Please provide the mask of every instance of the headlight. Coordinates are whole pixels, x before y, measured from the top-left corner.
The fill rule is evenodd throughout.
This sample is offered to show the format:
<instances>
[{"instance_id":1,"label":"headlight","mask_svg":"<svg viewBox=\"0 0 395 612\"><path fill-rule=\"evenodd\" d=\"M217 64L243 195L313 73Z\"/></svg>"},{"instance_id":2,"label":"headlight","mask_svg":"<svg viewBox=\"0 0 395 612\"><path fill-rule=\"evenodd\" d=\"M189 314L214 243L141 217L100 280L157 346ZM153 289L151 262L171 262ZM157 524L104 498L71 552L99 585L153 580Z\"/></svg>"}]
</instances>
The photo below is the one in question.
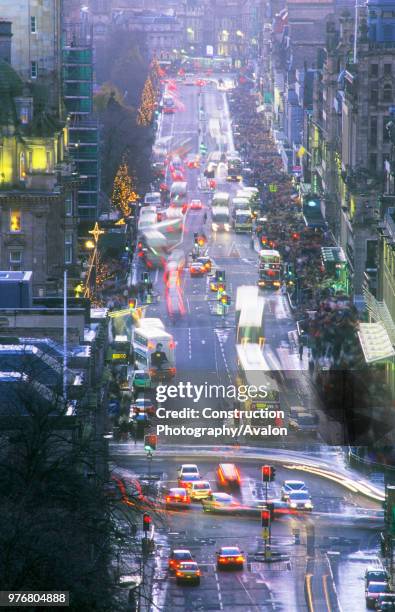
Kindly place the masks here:
<instances>
[{"instance_id":1,"label":"headlight","mask_svg":"<svg viewBox=\"0 0 395 612\"><path fill-rule=\"evenodd\" d=\"M230 231L230 225L227 223L225 223L224 228L225 226L225 231Z\"/></svg>"},{"instance_id":2,"label":"headlight","mask_svg":"<svg viewBox=\"0 0 395 612\"><path fill-rule=\"evenodd\" d=\"M218 226L217 223L212 223L212 229L213 231L217 231L218 230Z\"/></svg>"},{"instance_id":3,"label":"headlight","mask_svg":"<svg viewBox=\"0 0 395 612\"><path fill-rule=\"evenodd\" d=\"M293 502L289 505L291 505L291 508L296 508L297 506L298 505L294 502Z\"/></svg>"},{"instance_id":4,"label":"headlight","mask_svg":"<svg viewBox=\"0 0 395 612\"><path fill-rule=\"evenodd\" d=\"M305 503L305 508L310 509L312 508L312 503L309 501Z\"/></svg>"}]
</instances>

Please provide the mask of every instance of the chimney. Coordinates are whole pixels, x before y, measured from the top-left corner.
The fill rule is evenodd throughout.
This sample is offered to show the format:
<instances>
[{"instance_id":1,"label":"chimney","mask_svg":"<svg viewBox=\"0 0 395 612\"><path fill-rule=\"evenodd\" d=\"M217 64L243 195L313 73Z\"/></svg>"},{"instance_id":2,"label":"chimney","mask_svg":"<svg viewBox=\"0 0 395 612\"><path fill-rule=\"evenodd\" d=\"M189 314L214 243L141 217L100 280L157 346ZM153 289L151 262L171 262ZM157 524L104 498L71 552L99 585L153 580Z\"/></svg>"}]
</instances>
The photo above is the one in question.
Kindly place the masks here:
<instances>
[{"instance_id":1,"label":"chimney","mask_svg":"<svg viewBox=\"0 0 395 612\"><path fill-rule=\"evenodd\" d=\"M0 20L0 60L3 60L10 64L11 64L11 44L12 34L11 30L12 22L4 20Z\"/></svg>"}]
</instances>

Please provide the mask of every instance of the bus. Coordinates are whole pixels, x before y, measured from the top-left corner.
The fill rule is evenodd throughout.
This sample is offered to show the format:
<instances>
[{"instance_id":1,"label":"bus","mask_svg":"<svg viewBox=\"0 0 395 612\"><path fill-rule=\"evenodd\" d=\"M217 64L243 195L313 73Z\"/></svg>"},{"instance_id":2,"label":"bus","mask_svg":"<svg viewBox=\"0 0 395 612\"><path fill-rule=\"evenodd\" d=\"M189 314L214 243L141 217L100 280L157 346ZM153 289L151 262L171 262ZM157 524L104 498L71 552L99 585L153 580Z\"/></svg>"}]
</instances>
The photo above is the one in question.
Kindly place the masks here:
<instances>
[{"instance_id":1,"label":"bus","mask_svg":"<svg viewBox=\"0 0 395 612\"><path fill-rule=\"evenodd\" d=\"M282 277L281 257L279 251L272 249L262 249L259 254L259 271L258 286L261 288L277 288L281 287Z\"/></svg>"},{"instance_id":2,"label":"bus","mask_svg":"<svg viewBox=\"0 0 395 612\"><path fill-rule=\"evenodd\" d=\"M238 384L242 384L257 387L265 387L265 398L248 399L243 405L243 409L253 409L264 412L269 411L274 411L277 413L281 411L279 386L274 373L270 369L263 355L261 348L258 344L236 344L237 360ZM281 425L282 414L278 414L273 420L276 425ZM255 425L258 421L262 424L262 419L256 418L251 420ZM265 424L269 424L272 420L264 417Z\"/></svg>"},{"instance_id":3,"label":"bus","mask_svg":"<svg viewBox=\"0 0 395 612\"><path fill-rule=\"evenodd\" d=\"M216 191L213 195L212 202L212 207L216 207L218 206L223 207L227 207L229 210L230 202L230 194L227 192Z\"/></svg>"},{"instance_id":4,"label":"bus","mask_svg":"<svg viewBox=\"0 0 395 612\"><path fill-rule=\"evenodd\" d=\"M232 58L230 57L215 56L207 57L190 57L186 56L182 59L181 68L187 72L198 72L210 70L216 72L232 72Z\"/></svg>"},{"instance_id":5,"label":"bus","mask_svg":"<svg viewBox=\"0 0 395 612\"><path fill-rule=\"evenodd\" d=\"M230 231L230 215L228 207L224 206L216 206L212 208L212 232L223 231Z\"/></svg>"},{"instance_id":6,"label":"bus","mask_svg":"<svg viewBox=\"0 0 395 612\"><path fill-rule=\"evenodd\" d=\"M249 343L262 344L264 339L263 332L264 304L264 298L258 297L256 301L243 304L240 311L237 328L237 343L240 344Z\"/></svg>"},{"instance_id":7,"label":"bus","mask_svg":"<svg viewBox=\"0 0 395 612\"><path fill-rule=\"evenodd\" d=\"M237 209L235 212L234 229L236 233L250 233L252 230L252 216L250 210L241 210Z\"/></svg>"},{"instance_id":8,"label":"bus","mask_svg":"<svg viewBox=\"0 0 395 612\"><path fill-rule=\"evenodd\" d=\"M183 181L176 181L172 183L170 192L170 196L171 206L176 207L181 207L187 206L187 182Z\"/></svg>"},{"instance_id":9,"label":"bus","mask_svg":"<svg viewBox=\"0 0 395 612\"><path fill-rule=\"evenodd\" d=\"M241 210L250 211L251 209L250 203L250 199L246 197L234 197L232 201L233 206L235 211L236 209Z\"/></svg>"},{"instance_id":10,"label":"bus","mask_svg":"<svg viewBox=\"0 0 395 612\"><path fill-rule=\"evenodd\" d=\"M228 163L227 161L228 171L228 180L237 182L242 179L241 172L242 174L242 163L239 157L228 157Z\"/></svg>"},{"instance_id":11,"label":"bus","mask_svg":"<svg viewBox=\"0 0 395 612\"><path fill-rule=\"evenodd\" d=\"M161 372L164 378L170 379L174 377L176 373L175 360L175 343L172 335L159 327L143 326L133 328L132 337L132 346L136 368L149 372L151 379L155 380ZM157 353L162 353L162 362L160 367L155 359Z\"/></svg>"},{"instance_id":12,"label":"bus","mask_svg":"<svg viewBox=\"0 0 395 612\"><path fill-rule=\"evenodd\" d=\"M240 285L237 289L236 293L235 312L235 323L237 328L241 310L244 304L252 303L256 303L258 299L259 295L259 291L257 285Z\"/></svg>"}]
</instances>

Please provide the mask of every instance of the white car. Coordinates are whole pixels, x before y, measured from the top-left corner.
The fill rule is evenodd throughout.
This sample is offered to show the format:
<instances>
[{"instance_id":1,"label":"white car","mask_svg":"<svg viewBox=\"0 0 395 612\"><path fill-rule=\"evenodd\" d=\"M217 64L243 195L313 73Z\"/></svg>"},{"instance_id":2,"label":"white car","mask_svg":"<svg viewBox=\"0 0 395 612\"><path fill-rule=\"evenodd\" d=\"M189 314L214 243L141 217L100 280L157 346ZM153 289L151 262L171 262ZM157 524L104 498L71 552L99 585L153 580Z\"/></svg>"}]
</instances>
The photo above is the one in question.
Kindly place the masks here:
<instances>
[{"instance_id":1,"label":"white car","mask_svg":"<svg viewBox=\"0 0 395 612\"><path fill-rule=\"evenodd\" d=\"M306 492L307 494L308 490L304 481L292 480L285 480L281 488L281 499L285 501L289 498L289 493L299 491Z\"/></svg>"},{"instance_id":2,"label":"white car","mask_svg":"<svg viewBox=\"0 0 395 612\"><path fill-rule=\"evenodd\" d=\"M181 479L185 476L195 476L196 480L200 480L200 473L198 468L196 464L182 464L178 469L178 478Z\"/></svg>"},{"instance_id":3,"label":"white car","mask_svg":"<svg viewBox=\"0 0 395 612\"><path fill-rule=\"evenodd\" d=\"M297 491L295 492L290 492L288 496L287 502L290 508L296 510L305 510L310 511L314 508L309 493L306 491Z\"/></svg>"}]
</instances>

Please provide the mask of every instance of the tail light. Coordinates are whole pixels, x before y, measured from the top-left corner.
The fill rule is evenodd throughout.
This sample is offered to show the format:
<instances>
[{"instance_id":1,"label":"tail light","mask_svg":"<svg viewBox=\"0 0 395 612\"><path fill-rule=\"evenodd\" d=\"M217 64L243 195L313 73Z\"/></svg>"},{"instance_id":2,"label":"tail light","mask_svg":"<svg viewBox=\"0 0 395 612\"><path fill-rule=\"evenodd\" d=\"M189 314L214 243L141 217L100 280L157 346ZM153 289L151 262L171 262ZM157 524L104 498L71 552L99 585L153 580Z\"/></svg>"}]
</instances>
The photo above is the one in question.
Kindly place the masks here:
<instances>
[{"instance_id":1,"label":"tail light","mask_svg":"<svg viewBox=\"0 0 395 612\"><path fill-rule=\"evenodd\" d=\"M177 570L176 575L177 577L181 577L183 575L182 572L178 571Z\"/></svg>"},{"instance_id":2,"label":"tail light","mask_svg":"<svg viewBox=\"0 0 395 612\"><path fill-rule=\"evenodd\" d=\"M167 496L166 499L167 502L170 502L171 501L171 497L169 496Z\"/></svg>"},{"instance_id":3,"label":"tail light","mask_svg":"<svg viewBox=\"0 0 395 612\"><path fill-rule=\"evenodd\" d=\"M197 570L196 573L197 576L200 576L201 574L200 570Z\"/></svg>"},{"instance_id":4,"label":"tail light","mask_svg":"<svg viewBox=\"0 0 395 612\"><path fill-rule=\"evenodd\" d=\"M170 370L169 370L171 375L175 375L176 373L176 368L172 367L174 368L170 368Z\"/></svg>"},{"instance_id":5,"label":"tail light","mask_svg":"<svg viewBox=\"0 0 395 612\"><path fill-rule=\"evenodd\" d=\"M236 561L239 562L244 562L244 557L242 556L238 556L237 558L236 556Z\"/></svg>"}]
</instances>

